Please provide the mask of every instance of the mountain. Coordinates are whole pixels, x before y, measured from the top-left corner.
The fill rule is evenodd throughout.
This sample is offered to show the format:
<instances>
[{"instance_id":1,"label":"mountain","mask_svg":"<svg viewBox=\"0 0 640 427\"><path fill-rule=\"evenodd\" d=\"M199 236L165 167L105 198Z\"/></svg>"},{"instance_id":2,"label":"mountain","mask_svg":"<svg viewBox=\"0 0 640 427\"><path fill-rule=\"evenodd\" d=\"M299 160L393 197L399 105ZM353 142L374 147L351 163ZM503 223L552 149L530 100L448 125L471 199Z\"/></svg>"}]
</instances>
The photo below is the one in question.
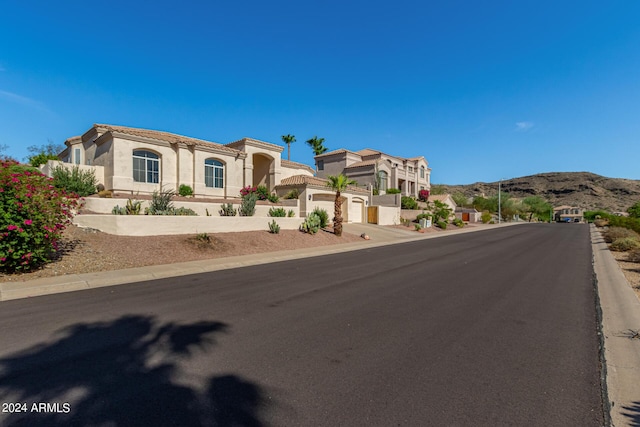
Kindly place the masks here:
<instances>
[{"instance_id":1,"label":"mountain","mask_svg":"<svg viewBox=\"0 0 640 427\"><path fill-rule=\"evenodd\" d=\"M503 180L501 186L501 191L510 195L515 198L523 198L536 195L545 199L555 206L566 205L575 206L590 210L602 209L612 212L624 212L635 203L640 201L640 180L609 178L586 172L553 172ZM442 185L445 192L453 194L462 193L469 197L481 196L490 197L496 195L498 190L498 182L488 183L479 182L468 185Z\"/></svg>"}]
</instances>

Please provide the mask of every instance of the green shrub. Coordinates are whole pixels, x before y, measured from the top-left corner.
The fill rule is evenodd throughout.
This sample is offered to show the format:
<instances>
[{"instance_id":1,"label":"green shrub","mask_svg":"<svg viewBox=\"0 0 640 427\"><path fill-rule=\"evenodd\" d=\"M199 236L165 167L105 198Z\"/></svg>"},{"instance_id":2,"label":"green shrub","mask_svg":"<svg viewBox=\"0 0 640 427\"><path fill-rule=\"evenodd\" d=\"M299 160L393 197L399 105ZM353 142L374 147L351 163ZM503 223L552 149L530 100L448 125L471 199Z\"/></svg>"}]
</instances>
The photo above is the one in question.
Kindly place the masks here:
<instances>
[{"instance_id":1,"label":"green shrub","mask_svg":"<svg viewBox=\"0 0 640 427\"><path fill-rule=\"evenodd\" d=\"M120 207L119 205L115 205L113 208L111 213L114 215L125 215L127 214L126 209L126 207Z\"/></svg>"},{"instance_id":2,"label":"green shrub","mask_svg":"<svg viewBox=\"0 0 640 427\"><path fill-rule=\"evenodd\" d=\"M193 195L193 190L191 186L185 184L181 184L179 187L178 193L179 195L184 197Z\"/></svg>"},{"instance_id":3,"label":"green shrub","mask_svg":"<svg viewBox=\"0 0 640 427\"><path fill-rule=\"evenodd\" d=\"M640 248L640 242L638 239L631 237L624 237L614 240L610 245L610 249L614 251L626 252L631 250Z\"/></svg>"},{"instance_id":4,"label":"green shrub","mask_svg":"<svg viewBox=\"0 0 640 427\"><path fill-rule=\"evenodd\" d=\"M180 207L178 208L174 208L165 215L189 216L197 216L197 213L193 210L189 208L184 207Z\"/></svg>"},{"instance_id":5,"label":"green shrub","mask_svg":"<svg viewBox=\"0 0 640 427\"><path fill-rule=\"evenodd\" d=\"M486 224L491 222L492 216L490 212L488 211L483 211L481 215L481 220L483 224Z\"/></svg>"},{"instance_id":6,"label":"green shrub","mask_svg":"<svg viewBox=\"0 0 640 427\"><path fill-rule=\"evenodd\" d=\"M419 231L423 228L419 225L421 224L414 224L415 231Z\"/></svg>"},{"instance_id":7,"label":"green shrub","mask_svg":"<svg viewBox=\"0 0 640 427\"><path fill-rule=\"evenodd\" d=\"M255 207L257 199L257 195L254 193L250 193L244 196L243 196L242 200L241 205L238 212L240 216L253 216L255 213Z\"/></svg>"},{"instance_id":8,"label":"green shrub","mask_svg":"<svg viewBox=\"0 0 640 427\"><path fill-rule=\"evenodd\" d=\"M58 243L66 226L70 223L73 210L78 207L78 200L76 196L55 187L52 180L31 168L22 166L15 161L1 161L0 166L0 270L9 272L30 270L50 260L51 256L58 250Z\"/></svg>"},{"instance_id":9,"label":"green shrub","mask_svg":"<svg viewBox=\"0 0 640 427\"><path fill-rule=\"evenodd\" d=\"M268 215L270 217L286 217L287 214L285 209L281 207L276 208L272 206L269 210Z\"/></svg>"},{"instance_id":10,"label":"green shrub","mask_svg":"<svg viewBox=\"0 0 640 427\"><path fill-rule=\"evenodd\" d=\"M300 231L302 231L309 234L313 234L317 233L320 228L321 219L317 214L312 213L306 217L304 222L300 226Z\"/></svg>"},{"instance_id":11,"label":"green shrub","mask_svg":"<svg viewBox=\"0 0 640 427\"><path fill-rule=\"evenodd\" d=\"M443 221L438 221L436 225L440 228L444 230L447 228L447 222Z\"/></svg>"},{"instance_id":12,"label":"green shrub","mask_svg":"<svg viewBox=\"0 0 640 427\"><path fill-rule=\"evenodd\" d=\"M431 219L432 215L431 213L427 213L423 212L423 213L417 215L416 220L419 221L422 219Z\"/></svg>"},{"instance_id":13,"label":"green shrub","mask_svg":"<svg viewBox=\"0 0 640 427\"><path fill-rule=\"evenodd\" d=\"M328 226L329 216L327 211L318 207L315 207L311 214L314 215L318 216L320 220L320 228L324 228Z\"/></svg>"},{"instance_id":14,"label":"green shrub","mask_svg":"<svg viewBox=\"0 0 640 427\"><path fill-rule=\"evenodd\" d=\"M622 227L617 227L613 226L608 228L603 234L603 238L606 243L611 243L618 239L630 237L640 241L640 234L632 230Z\"/></svg>"},{"instance_id":15,"label":"green shrub","mask_svg":"<svg viewBox=\"0 0 640 427\"><path fill-rule=\"evenodd\" d=\"M284 199L298 199L299 197L299 190L297 189L293 189L287 193L284 197Z\"/></svg>"},{"instance_id":16,"label":"green shrub","mask_svg":"<svg viewBox=\"0 0 640 427\"><path fill-rule=\"evenodd\" d=\"M266 199L272 203L278 203L279 201L279 197L275 194L269 194Z\"/></svg>"},{"instance_id":17,"label":"green shrub","mask_svg":"<svg viewBox=\"0 0 640 427\"><path fill-rule=\"evenodd\" d=\"M269 225L269 232L273 234L279 234L280 230L280 226L277 224L275 220L271 220L273 221L267 225Z\"/></svg>"},{"instance_id":18,"label":"green shrub","mask_svg":"<svg viewBox=\"0 0 640 427\"><path fill-rule=\"evenodd\" d=\"M293 210L289 210L287 213L287 217L295 217L295 211Z\"/></svg>"},{"instance_id":19,"label":"green shrub","mask_svg":"<svg viewBox=\"0 0 640 427\"><path fill-rule=\"evenodd\" d=\"M400 194L402 190L394 188L390 188L385 191L387 195L388 194Z\"/></svg>"},{"instance_id":20,"label":"green shrub","mask_svg":"<svg viewBox=\"0 0 640 427\"><path fill-rule=\"evenodd\" d=\"M237 212L237 211L230 202L226 204L222 204L220 209L219 212L220 216L236 216Z\"/></svg>"},{"instance_id":21,"label":"green shrub","mask_svg":"<svg viewBox=\"0 0 640 427\"><path fill-rule=\"evenodd\" d=\"M453 221L453 224L456 226L461 228L464 227L465 224L464 223L461 219L457 218L456 217Z\"/></svg>"},{"instance_id":22,"label":"green shrub","mask_svg":"<svg viewBox=\"0 0 640 427\"><path fill-rule=\"evenodd\" d=\"M401 209L412 210L418 209L418 204L416 200L411 197L407 196L402 196L401 199Z\"/></svg>"},{"instance_id":23,"label":"green shrub","mask_svg":"<svg viewBox=\"0 0 640 427\"><path fill-rule=\"evenodd\" d=\"M55 167L52 172L54 186L63 190L68 193L74 193L81 197L85 197L97 193L97 179L93 170L81 171L78 165L74 166L70 169L60 165Z\"/></svg>"}]
</instances>

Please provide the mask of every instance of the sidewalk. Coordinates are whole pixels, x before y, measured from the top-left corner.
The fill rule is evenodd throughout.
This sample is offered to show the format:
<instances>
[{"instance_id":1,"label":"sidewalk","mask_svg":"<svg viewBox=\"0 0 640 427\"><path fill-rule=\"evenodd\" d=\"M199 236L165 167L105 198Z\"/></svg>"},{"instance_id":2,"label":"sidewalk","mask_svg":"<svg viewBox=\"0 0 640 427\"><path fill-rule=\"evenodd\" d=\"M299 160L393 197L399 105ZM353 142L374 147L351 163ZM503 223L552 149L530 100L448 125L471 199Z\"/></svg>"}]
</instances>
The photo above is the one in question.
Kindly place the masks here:
<instances>
[{"instance_id":1,"label":"sidewalk","mask_svg":"<svg viewBox=\"0 0 640 427\"><path fill-rule=\"evenodd\" d=\"M605 399L610 406L611 423L615 426L640 426L640 337L637 333L640 329L640 302L629 285L598 230L592 224L591 229L591 237L599 303L602 313L602 330L604 345L604 355L606 370L602 373L606 380L607 395Z\"/></svg>"}]
</instances>

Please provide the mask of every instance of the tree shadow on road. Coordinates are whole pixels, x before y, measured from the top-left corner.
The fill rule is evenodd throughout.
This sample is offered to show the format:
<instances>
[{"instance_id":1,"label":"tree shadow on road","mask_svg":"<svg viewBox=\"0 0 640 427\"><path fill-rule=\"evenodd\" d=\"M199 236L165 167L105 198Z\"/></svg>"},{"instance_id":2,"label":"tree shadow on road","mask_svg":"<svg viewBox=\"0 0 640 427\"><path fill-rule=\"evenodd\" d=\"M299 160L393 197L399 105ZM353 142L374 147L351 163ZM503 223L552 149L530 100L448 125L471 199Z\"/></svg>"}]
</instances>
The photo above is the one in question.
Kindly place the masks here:
<instances>
[{"instance_id":1,"label":"tree shadow on road","mask_svg":"<svg viewBox=\"0 0 640 427\"><path fill-rule=\"evenodd\" d=\"M110 322L78 324L60 331L62 335L53 342L34 346L0 360L0 402L18 402L27 404L26 412L0 414L0 424L7 426L81 426L90 425L129 426L204 425L235 426L240 425L261 426L257 411L264 405L263 393L259 386L234 375L215 376L208 378L205 392L177 382L180 361L191 356L198 349L205 351L216 345L215 335L227 331L227 325L219 322L202 322L190 324L167 323L159 324L153 316L125 316ZM32 412L33 403L59 404L41 412Z\"/></svg>"},{"instance_id":2,"label":"tree shadow on road","mask_svg":"<svg viewBox=\"0 0 640 427\"><path fill-rule=\"evenodd\" d=\"M623 410L622 414L629 420L627 425L632 426L640 426L640 401L635 401L628 405L621 406Z\"/></svg>"}]
</instances>

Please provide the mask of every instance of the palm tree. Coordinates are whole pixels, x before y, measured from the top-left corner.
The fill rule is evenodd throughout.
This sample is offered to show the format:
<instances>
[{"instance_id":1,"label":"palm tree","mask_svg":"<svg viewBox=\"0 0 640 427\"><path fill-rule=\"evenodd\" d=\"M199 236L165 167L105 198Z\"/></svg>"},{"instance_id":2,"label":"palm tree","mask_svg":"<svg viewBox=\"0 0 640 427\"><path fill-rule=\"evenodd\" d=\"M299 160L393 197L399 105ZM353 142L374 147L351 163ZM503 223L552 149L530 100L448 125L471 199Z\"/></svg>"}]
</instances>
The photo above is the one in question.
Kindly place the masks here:
<instances>
[{"instance_id":1,"label":"palm tree","mask_svg":"<svg viewBox=\"0 0 640 427\"><path fill-rule=\"evenodd\" d=\"M315 155L319 155L324 153L328 150L327 149L323 144L325 140L324 138L319 138L315 135L314 137L306 141L306 142L312 149Z\"/></svg>"},{"instance_id":2,"label":"palm tree","mask_svg":"<svg viewBox=\"0 0 640 427\"><path fill-rule=\"evenodd\" d=\"M334 205L334 216L333 221L334 225L334 234L340 237L342 234L342 224L343 220L342 215L342 206L343 197L341 197L341 192L345 190L350 185L357 185L356 181L350 179L341 173L340 175L334 176L328 176L328 181L327 186L336 192L336 195Z\"/></svg>"},{"instance_id":3,"label":"palm tree","mask_svg":"<svg viewBox=\"0 0 640 427\"><path fill-rule=\"evenodd\" d=\"M290 160L290 144L297 141L294 135L286 134L288 135L282 135L281 137L283 141L287 146L287 160Z\"/></svg>"}]
</instances>

